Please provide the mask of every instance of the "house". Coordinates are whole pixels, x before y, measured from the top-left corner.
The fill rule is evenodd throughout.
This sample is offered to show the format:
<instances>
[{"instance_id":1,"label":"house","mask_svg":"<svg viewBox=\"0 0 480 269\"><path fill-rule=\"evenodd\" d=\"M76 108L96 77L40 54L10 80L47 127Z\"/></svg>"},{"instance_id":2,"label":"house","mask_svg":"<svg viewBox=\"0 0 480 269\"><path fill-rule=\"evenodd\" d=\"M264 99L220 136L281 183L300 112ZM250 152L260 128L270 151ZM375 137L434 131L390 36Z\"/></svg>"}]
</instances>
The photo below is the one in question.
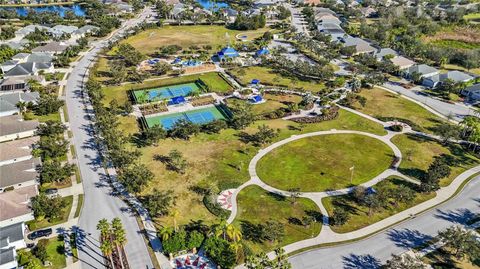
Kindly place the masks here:
<instances>
[{"instance_id":1,"label":"house","mask_svg":"<svg viewBox=\"0 0 480 269\"><path fill-rule=\"evenodd\" d=\"M410 80L415 73L419 74L421 79L439 74L439 70L433 67L423 64L419 64L421 65L414 65L410 67L404 71L404 76Z\"/></svg>"},{"instance_id":2,"label":"house","mask_svg":"<svg viewBox=\"0 0 480 269\"><path fill-rule=\"evenodd\" d=\"M14 60L7 60L0 65L0 69L2 70L2 73L6 73L7 72L13 68L18 64L18 61Z\"/></svg>"},{"instance_id":3,"label":"house","mask_svg":"<svg viewBox=\"0 0 480 269\"><path fill-rule=\"evenodd\" d=\"M45 73L54 73L55 71L54 66L52 62L48 63L27 62L18 64L14 67L4 74L4 78L15 77L33 76L37 76L40 71L42 71Z\"/></svg>"},{"instance_id":4,"label":"house","mask_svg":"<svg viewBox=\"0 0 480 269\"><path fill-rule=\"evenodd\" d=\"M409 68L416 64L415 62L409 59L402 56L397 56L389 60L391 61L393 65L397 66L399 69L400 70L404 70Z\"/></svg>"},{"instance_id":5,"label":"house","mask_svg":"<svg viewBox=\"0 0 480 269\"><path fill-rule=\"evenodd\" d=\"M465 88L465 89L461 91L461 94L466 97L467 101L470 102L474 103L480 101L480 83L473 85Z\"/></svg>"},{"instance_id":6,"label":"house","mask_svg":"<svg viewBox=\"0 0 480 269\"><path fill-rule=\"evenodd\" d=\"M33 136L39 124L38 120L32 120L26 121L22 119L22 116L18 115L12 115L10 116L5 116L0 118L0 142L8 141Z\"/></svg>"},{"instance_id":7,"label":"house","mask_svg":"<svg viewBox=\"0 0 480 269\"><path fill-rule=\"evenodd\" d=\"M49 54L45 53L31 53L33 54L25 53L18 53L12 57L12 59L5 62L0 65L1 70L4 74L11 70L12 69L17 65L21 63L32 62L42 63L47 64L49 65L53 63L53 56Z\"/></svg>"},{"instance_id":8,"label":"house","mask_svg":"<svg viewBox=\"0 0 480 269\"><path fill-rule=\"evenodd\" d=\"M72 33L71 36L72 38L77 39L84 37L90 34L92 34L100 30L100 28L95 26L90 25L86 25L81 27Z\"/></svg>"},{"instance_id":9,"label":"house","mask_svg":"<svg viewBox=\"0 0 480 269\"><path fill-rule=\"evenodd\" d=\"M39 142L39 136L35 136L27 138L21 139L0 143L0 166L30 159L32 158L31 152L33 148L35 143Z\"/></svg>"},{"instance_id":10,"label":"house","mask_svg":"<svg viewBox=\"0 0 480 269\"><path fill-rule=\"evenodd\" d=\"M132 5L125 3L121 2L123 3L117 3L116 6L119 11L119 12L124 13L131 13L133 12L133 8Z\"/></svg>"},{"instance_id":11,"label":"house","mask_svg":"<svg viewBox=\"0 0 480 269\"><path fill-rule=\"evenodd\" d=\"M50 29L50 28L45 26L37 25L31 24L33 25L28 25L15 31L15 36L18 38L22 38L35 31L36 29L41 30L49 31Z\"/></svg>"},{"instance_id":12,"label":"house","mask_svg":"<svg viewBox=\"0 0 480 269\"><path fill-rule=\"evenodd\" d=\"M369 18L371 18L377 16L377 10L373 9L375 8L369 7L363 7L365 8L361 8L360 10L364 17Z\"/></svg>"},{"instance_id":13,"label":"house","mask_svg":"<svg viewBox=\"0 0 480 269\"><path fill-rule=\"evenodd\" d=\"M38 195L38 190L37 185L31 185L29 186L23 187L0 193L0 208L3 208L0 211L0 227L3 227L22 222L25 222L34 219L33 213L30 207L30 199Z\"/></svg>"},{"instance_id":14,"label":"house","mask_svg":"<svg viewBox=\"0 0 480 269\"><path fill-rule=\"evenodd\" d=\"M25 235L26 228L24 222L21 222L13 224L0 228L0 268L7 268L5 269L17 268L17 255L16 250L26 248L26 243L24 239Z\"/></svg>"},{"instance_id":15,"label":"house","mask_svg":"<svg viewBox=\"0 0 480 269\"><path fill-rule=\"evenodd\" d=\"M254 2L254 6L257 8L270 7L274 6L281 2L282 1L276 0L258 0Z\"/></svg>"},{"instance_id":16,"label":"house","mask_svg":"<svg viewBox=\"0 0 480 269\"><path fill-rule=\"evenodd\" d=\"M0 92L19 90L19 91L23 91L28 89L28 83L30 80L34 80L39 82L40 84L44 85L46 82L44 78L45 77L37 76L25 76L21 77L10 77L0 81Z\"/></svg>"},{"instance_id":17,"label":"house","mask_svg":"<svg viewBox=\"0 0 480 269\"><path fill-rule=\"evenodd\" d=\"M64 44L66 43L53 41L54 42L50 42L43 46L35 47L37 48L32 49L32 52L39 52L48 53L54 55L63 53L68 47L68 45Z\"/></svg>"},{"instance_id":18,"label":"house","mask_svg":"<svg viewBox=\"0 0 480 269\"><path fill-rule=\"evenodd\" d=\"M308 5L312 6L312 5L314 6L319 4L322 2L319 0L297 0L296 3L300 5Z\"/></svg>"},{"instance_id":19,"label":"house","mask_svg":"<svg viewBox=\"0 0 480 269\"><path fill-rule=\"evenodd\" d=\"M340 25L341 23L340 18L339 20L336 16L329 14L323 14L319 16L315 16L315 18L317 22L317 24L330 23Z\"/></svg>"},{"instance_id":20,"label":"house","mask_svg":"<svg viewBox=\"0 0 480 269\"><path fill-rule=\"evenodd\" d=\"M450 71L446 73L433 75L434 76L427 77L423 79L422 84L426 87L432 88L433 89L438 87L439 86L447 79L452 81L455 83L465 83L470 81L474 79L475 78L463 72L454 70L456 71Z\"/></svg>"},{"instance_id":21,"label":"house","mask_svg":"<svg viewBox=\"0 0 480 269\"><path fill-rule=\"evenodd\" d=\"M37 92L30 92L16 91L11 93L7 93L0 95L0 117L16 114L20 112L17 106L18 103L22 102L27 103L31 103L36 104L41 95Z\"/></svg>"},{"instance_id":22,"label":"house","mask_svg":"<svg viewBox=\"0 0 480 269\"><path fill-rule=\"evenodd\" d=\"M24 187L36 184L39 177L38 169L41 163L39 158L32 158L29 159L0 166L0 172L1 176L0 181L0 190L4 190L10 188L17 188Z\"/></svg>"},{"instance_id":23,"label":"house","mask_svg":"<svg viewBox=\"0 0 480 269\"><path fill-rule=\"evenodd\" d=\"M393 58L399 55L396 51L390 48L382 48L375 52L375 56L379 62L380 61L383 60L386 56L389 57Z\"/></svg>"},{"instance_id":24,"label":"house","mask_svg":"<svg viewBox=\"0 0 480 269\"><path fill-rule=\"evenodd\" d=\"M377 50L373 47L366 41L360 38L348 36L349 37L343 38L340 40L346 48L347 47L355 47L355 51L354 55L356 55L366 53L372 53L376 51Z\"/></svg>"},{"instance_id":25,"label":"house","mask_svg":"<svg viewBox=\"0 0 480 269\"><path fill-rule=\"evenodd\" d=\"M221 10L221 14L226 18L228 22L233 23L238 15L238 11L234 10L236 9L228 8L226 8Z\"/></svg>"},{"instance_id":26,"label":"house","mask_svg":"<svg viewBox=\"0 0 480 269\"><path fill-rule=\"evenodd\" d=\"M52 35L54 37L61 37L64 35L70 35L76 31L77 29L78 31L78 27L74 26L66 25L57 25L49 29L49 31Z\"/></svg>"},{"instance_id":27,"label":"house","mask_svg":"<svg viewBox=\"0 0 480 269\"><path fill-rule=\"evenodd\" d=\"M234 48L230 47L226 47L216 54L216 55L219 61L223 61L228 59L232 59L235 58L239 56L239 54Z\"/></svg>"},{"instance_id":28,"label":"house","mask_svg":"<svg viewBox=\"0 0 480 269\"><path fill-rule=\"evenodd\" d=\"M346 35L345 31L337 24L333 23L322 23L317 26L317 30L321 33L330 36L332 41L338 41L344 39Z\"/></svg>"}]
</instances>

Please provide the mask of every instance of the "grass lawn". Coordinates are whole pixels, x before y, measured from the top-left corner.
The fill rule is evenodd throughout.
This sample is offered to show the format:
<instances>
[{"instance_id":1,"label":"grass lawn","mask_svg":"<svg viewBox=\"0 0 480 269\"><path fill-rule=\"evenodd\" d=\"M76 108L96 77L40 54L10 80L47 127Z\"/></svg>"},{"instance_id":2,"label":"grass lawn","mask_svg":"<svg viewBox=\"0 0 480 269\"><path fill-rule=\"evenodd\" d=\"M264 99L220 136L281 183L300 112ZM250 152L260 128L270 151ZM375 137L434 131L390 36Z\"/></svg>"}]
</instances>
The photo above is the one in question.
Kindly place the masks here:
<instances>
[{"instance_id":1,"label":"grass lawn","mask_svg":"<svg viewBox=\"0 0 480 269\"><path fill-rule=\"evenodd\" d=\"M460 260L456 258L448 251L444 247L437 250L428 254L422 258L423 262L430 265L436 269L478 269L480 266L480 260L478 260L474 263L470 262L467 258Z\"/></svg>"},{"instance_id":2,"label":"grass lawn","mask_svg":"<svg viewBox=\"0 0 480 269\"><path fill-rule=\"evenodd\" d=\"M74 214L74 218L75 218L79 217L83 204L84 198L84 194L79 194L78 201L78 203Z\"/></svg>"},{"instance_id":3,"label":"grass lawn","mask_svg":"<svg viewBox=\"0 0 480 269\"><path fill-rule=\"evenodd\" d=\"M177 45L185 49L191 46L196 46L201 47L209 44L212 48L212 52L216 51L230 43L236 43L236 35L240 33L247 35L250 41L261 36L270 28L266 28L249 31L242 31L230 30L223 26L205 25L197 25L195 26L163 26L159 28L152 29L148 29L121 42L122 43L128 43L135 47L142 53L147 54L151 54L158 51L158 48L168 45Z\"/></svg>"},{"instance_id":4,"label":"grass lawn","mask_svg":"<svg viewBox=\"0 0 480 269\"><path fill-rule=\"evenodd\" d=\"M359 205L355 200L352 195L345 195L322 198L322 202L331 217L335 207L342 207L349 213L350 219L343 225L339 226L331 225L332 230L338 233L345 233L357 230L377 222L420 203L435 197L435 193L425 194L417 193L415 198L409 202L400 203L395 207L392 200L387 207L386 207L376 211L372 215L368 215L369 210L367 206ZM385 180L380 182L374 186L374 190L390 190L394 191L399 185L404 185L410 188L414 189L415 185L413 184L394 177L390 177Z\"/></svg>"},{"instance_id":5,"label":"grass lawn","mask_svg":"<svg viewBox=\"0 0 480 269\"><path fill-rule=\"evenodd\" d=\"M40 122L45 122L49 120L59 121L59 122L61 121L60 114L58 112L46 115L36 115L32 112L27 112L24 118L33 120L35 119L39 121Z\"/></svg>"},{"instance_id":6,"label":"grass lawn","mask_svg":"<svg viewBox=\"0 0 480 269\"><path fill-rule=\"evenodd\" d=\"M303 97L296 95L282 95L264 94L263 98L266 100L266 103L256 104L252 106L252 111L254 115L260 115L272 112L277 110L281 108L287 108L289 103L300 103ZM229 104L244 102L246 101L238 99L232 98L227 100Z\"/></svg>"},{"instance_id":7,"label":"grass lawn","mask_svg":"<svg viewBox=\"0 0 480 269\"><path fill-rule=\"evenodd\" d=\"M123 85L117 86L104 87L103 90L105 97L103 100L104 104L108 104L111 100L115 99L119 104L123 104L128 100L127 91L131 89L151 88L194 81L200 79L204 81L209 87L210 91L223 93L232 90L232 87L216 72L211 72L200 74L175 77L162 79L150 80L143 82L145 83L137 84L128 83Z\"/></svg>"},{"instance_id":8,"label":"grass lawn","mask_svg":"<svg viewBox=\"0 0 480 269\"><path fill-rule=\"evenodd\" d=\"M457 70L470 72L472 73L480 76L480 68L477 68L468 70L463 67L457 65L451 64L446 64L442 66L442 67L447 70Z\"/></svg>"},{"instance_id":9,"label":"grass lawn","mask_svg":"<svg viewBox=\"0 0 480 269\"><path fill-rule=\"evenodd\" d=\"M202 197L191 189L203 182L214 182L221 190L237 187L249 179L248 170L248 165L252 157L258 152L258 148L240 141L238 135L239 131L228 129L222 131L218 134L199 134L188 141L168 139L162 141L156 146L151 146L138 149L143 153L139 161L147 165L156 177L144 190L144 194L151 193L156 187L160 190L173 190L177 196L175 208L181 213L177 220L180 225L185 224L192 220L202 219L207 223L212 223L216 218L203 206ZM294 134L333 129L345 129L360 130L380 134L386 134L382 126L347 111L341 110L338 119L314 124L306 124L302 129L300 124L280 119L265 121L259 121L244 131L251 133L256 132L258 125L265 124L275 129L280 129L280 134L276 141L289 137ZM185 175L166 170L165 165L153 158L157 155L165 155L174 149L180 151L188 163ZM155 220L160 225L173 226L173 220L169 215Z\"/></svg>"},{"instance_id":10,"label":"grass lawn","mask_svg":"<svg viewBox=\"0 0 480 269\"><path fill-rule=\"evenodd\" d=\"M29 221L26 223L28 226L30 231L34 231L35 230L44 228L59 224L67 221L72 207L73 200L73 196L68 196L61 198L66 202L66 206L62 209L62 213L59 219L51 220L50 221L46 219L38 220L33 220Z\"/></svg>"},{"instance_id":11,"label":"grass lawn","mask_svg":"<svg viewBox=\"0 0 480 269\"><path fill-rule=\"evenodd\" d=\"M263 251L265 252L272 251L274 248L284 246L291 243L317 236L321 228L321 219L318 207L313 201L305 198L298 198L295 205L291 200L268 192L257 186L249 186L240 192L238 196L238 212L233 224L242 227L242 233L248 246L256 253ZM248 238L248 233L243 228L248 226L248 224L265 224L268 220L272 220L283 223L285 228L284 230L285 234L281 241L273 243L267 241L261 242L254 242L254 240ZM317 216L319 222L313 223L309 228L297 223L308 214Z\"/></svg>"},{"instance_id":12,"label":"grass lawn","mask_svg":"<svg viewBox=\"0 0 480 269\"><path fill-rule=\"evenodd\" d=\"M400 119L405 119L410 121L417 125L415 129L431 133L432 131L443 119L431 113L427 110L419 105L404 98L399 95L378 88L366 89L361 91L360 95L366 98L367 102L364 108L358 103L354 104L354 108L364 113L375 117L381 119L384 117L394 117Z\"/></svg>"},{"instance_id":13,"label":"grass lawn","mask_svg":"<svg viewBox=\"0 0 480 269\"><path fill-rule=\"evenodd\" d=\"M429 43L432 44L437 47L448 48L459 49L466 50L470 50L479 49L480 47L480 43L474 43L466 42L458 40L436 40Z\"/></svg>"},{"instance_id":14,"label":"grass lawn","mask_svg":"<svg viewBox=\"0 0 480 269\"><path fill-rule=\"evenodd\" d=\"M60 269L66 267L66 260L64 252L64 242L63 238L59 237L47 239L40 239L47 241L46 250L48 258L46 259L52 263L52 265L48 267L41 266L40 268ZM38 264L42 265L42 262L37 258L30 252L25 250L19 250L19 257L18 262L20 266L27 265L28 261L33 259L37 260Z\"/></svg>"},{"instance_id":15,"label":"grass lawn","mask_svg":"<svg viewBox=\"0 0 480 269\"><path fill-rule=\"evenodd\" d=\"M120 122L118 129L126 135L132 135L139 132L140 130L139 125L135 116L127 115L129 116L119 116L119 124Z\"/></svg>"},{"instance_id":16,"label":"grass lawn","mask_svg":"<svg viewBox=\"0 0 480 269\"><path fill-rule=\"evenodd\" d=\"M272 69L266 67L256 66L249 67L243 67L235 68L229 71L239 80L240 84L246 85L250 83L253 79L259 79L261 84L292 88L301 89L306 90L304 91L319 92L325 90L325 85L316 81L303 81L296 78L288 77L281 74L277 72Z\"/></svg>"},{"instance_id":17,"label":"grass lawn","mask_svg":"<svg viewBox=\"0 0 480 269\"><path fill-rule=\"evenodd\" d=\"M464 15L464 19L467 20L480 20L480 13L469 13L471 14Z\"/></svg>"},{"instance_id":18,"label":"grass lawn","mask_svg":"<svg viewBox=\"0 0 480 269\"><path fill-rule=\"evenodd\" d=\"M393 152L387 145L380 141L366 136L353 134L333 134L305 138L291 142L273 150L261 159L257 165L257 174L266 184L284 190L291 188L299 188L303 191L320 191L341 189L352 185L350 179L350 167L355 166L353 185L357 185L370 180L388 168L392 164Z\"/></svg>"},{"instance_id":19,"label":"grass lawn","mask_svg":"<svg viewBox=\"0 0 480 269\"><path fill-rule=\"evenodd\" d=\"M446 146L436 141L412 135L399 135L393 138L392 142L396 144L401 151L404 158L400 165L399 170L406 175L420 179L433 161L435 157L445 154L451 159L449 163L451 168L451 172L450 176L441 180L439 185L444 186L449 185L453 179L464 171L479 164L480 160L458 145L453 144L449 146Z\"/></svg>"}]
</instances>

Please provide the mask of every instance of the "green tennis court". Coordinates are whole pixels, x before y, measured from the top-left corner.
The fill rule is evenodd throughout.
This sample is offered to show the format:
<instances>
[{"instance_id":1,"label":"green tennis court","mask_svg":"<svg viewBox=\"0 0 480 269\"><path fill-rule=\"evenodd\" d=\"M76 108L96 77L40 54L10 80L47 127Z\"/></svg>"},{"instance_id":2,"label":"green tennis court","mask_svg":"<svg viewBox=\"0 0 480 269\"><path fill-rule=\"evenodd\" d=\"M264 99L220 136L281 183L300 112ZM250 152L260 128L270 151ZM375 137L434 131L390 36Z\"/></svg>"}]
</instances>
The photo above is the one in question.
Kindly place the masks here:
<instances>
[{"instance_id":1,"label":"green tennis court","mask_svg":"<svg viewBox=\"0 0 480 269\"><path fill-rule=\"evenodd\" d=\"M140 100L149 102L155 100L164 100L169 99L180 96L186 96L192 92L201 90L197 83L193 82L192 83L188 83L175 85L171 85L158 88L146 89L137 90L133 91L133 93L136 103Z\"/></svg>"}]
</instances>

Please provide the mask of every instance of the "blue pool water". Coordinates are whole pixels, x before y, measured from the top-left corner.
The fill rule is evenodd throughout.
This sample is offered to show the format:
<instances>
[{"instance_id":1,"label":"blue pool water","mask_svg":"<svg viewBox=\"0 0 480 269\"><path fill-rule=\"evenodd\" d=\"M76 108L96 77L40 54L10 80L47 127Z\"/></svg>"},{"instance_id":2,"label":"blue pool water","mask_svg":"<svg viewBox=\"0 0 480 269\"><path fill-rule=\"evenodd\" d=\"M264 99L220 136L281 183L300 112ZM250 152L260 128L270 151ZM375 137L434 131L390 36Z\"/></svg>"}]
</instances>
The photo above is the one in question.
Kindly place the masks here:
<instances>
[{"instance_id":1,"label":"blue pool water","mask_svg":"<svg viewBox=\"0 0 480 269\"><path fill-rule=\"evenodd\" d=\"M60 17L64 17L66 12L69 11L73 11L73 12L76 16L85 17L86 13L84 9L80 5L62 6L57 5L55 6L51 6L29 7L8 7L2 8L0 9L11 10L15 10L15 11L19 16L23 16L23 17L27 16L27 15L30 10L34 10L34 11L39 13L44 12L53 12L57 13Z\"/></svg>"},{"instance_id":2,"label":"blue pool water","mask_svg":"<svg viewBox=\"0 0 480 269\"><path fill-rule=\"evenodd\" d=\"M221 8L228 8L229 6L230 5L226 2L217 1L205 0L197 0L198 3L205 9L209 10L213 10L215 11Z\"/></svg>"}]
</instances>

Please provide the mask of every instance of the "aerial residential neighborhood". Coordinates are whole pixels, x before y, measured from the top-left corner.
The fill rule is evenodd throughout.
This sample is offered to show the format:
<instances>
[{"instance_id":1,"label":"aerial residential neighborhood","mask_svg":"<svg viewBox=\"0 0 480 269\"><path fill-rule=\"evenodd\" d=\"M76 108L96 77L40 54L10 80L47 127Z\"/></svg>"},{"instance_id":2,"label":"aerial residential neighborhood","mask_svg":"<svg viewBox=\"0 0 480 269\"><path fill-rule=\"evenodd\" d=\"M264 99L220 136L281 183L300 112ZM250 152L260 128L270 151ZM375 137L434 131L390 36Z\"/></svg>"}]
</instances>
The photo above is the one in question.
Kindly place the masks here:
<instances>
[{"instance_id":1,"label":"aerial residential neighborhood","mask_svg":"<svg viewBox=\"0 0 480 269\"><path fill-rule=\"evenodd\" d=\"M145 268L149 269L212 268L345 268L352 269L449 268L468 269L480 267L480 2L474 0L432 1L290 0L153 0L5 1L0 2L0 269L25 268Z\"/></svg>"}]
</instances>

